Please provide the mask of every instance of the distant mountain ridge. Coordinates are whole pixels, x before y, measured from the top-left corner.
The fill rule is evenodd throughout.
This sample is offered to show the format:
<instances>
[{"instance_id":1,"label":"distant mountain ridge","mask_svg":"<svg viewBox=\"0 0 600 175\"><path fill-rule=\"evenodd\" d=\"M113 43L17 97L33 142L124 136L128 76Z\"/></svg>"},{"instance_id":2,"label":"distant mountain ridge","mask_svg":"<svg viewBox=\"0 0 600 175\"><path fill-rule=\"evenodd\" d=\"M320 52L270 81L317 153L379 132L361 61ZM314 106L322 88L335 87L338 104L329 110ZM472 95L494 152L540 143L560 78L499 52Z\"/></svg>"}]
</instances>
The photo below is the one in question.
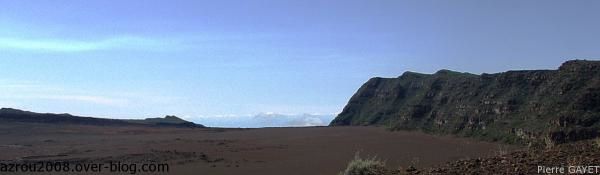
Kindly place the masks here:
<instances>
[{"instance_id":1,"label":"distant mountain ridge","mask_svg":"<svg viewBox=\"0 0 600 175\"><path fill-rule=\"evenodd\" d=\"M189 122L174 116L167 116L164 118L149 118L142 120L126 119L112 119L88 117L74 116L75 115L65 114L39 113L32 112L9 108L0 108L0 121L11 122L25 122L38 123L61 124L72 124L95 125L104 126L102 125L115 126L140 126L163 127L189 127L193 128L200 127L205 127L205 126L191 122Z\"/></svg>"},{"instance_id":2,"label":"distant mountain ridge","mask_svg":"<svg viewBox=\"0 0 600 175\"><path fill-rule=\"evenodd\" d=\"M331 126L352 125L373 125L386 126L393 129L413 130L414 129L432 133L452 134L511 142L549 145L598 137L600 126L600 61L572 60L562 64L558 70L533 70L509 71L501 73L476 75L445 70L441 70L433 74L424 74L408 72L397 78L373 78L366 82L352 97L341 113L330 124Z\"/></svg>"},{"instance_id":3,"label":"distant mountain ridge","mask_svg":"<svg viewBox=\"0 0 600 175\"><path fill-rule=\"evenodd\" d=\"M321 126L326 126L334 118L335 114L307 113L286 114L269 112L262 112L264 113L241 115L233 115L211 116L202 116L194 120L199 121L208 126L214 127L235 128L253 128L276 127L298 127Z\"/></svg>"}]
</instances>

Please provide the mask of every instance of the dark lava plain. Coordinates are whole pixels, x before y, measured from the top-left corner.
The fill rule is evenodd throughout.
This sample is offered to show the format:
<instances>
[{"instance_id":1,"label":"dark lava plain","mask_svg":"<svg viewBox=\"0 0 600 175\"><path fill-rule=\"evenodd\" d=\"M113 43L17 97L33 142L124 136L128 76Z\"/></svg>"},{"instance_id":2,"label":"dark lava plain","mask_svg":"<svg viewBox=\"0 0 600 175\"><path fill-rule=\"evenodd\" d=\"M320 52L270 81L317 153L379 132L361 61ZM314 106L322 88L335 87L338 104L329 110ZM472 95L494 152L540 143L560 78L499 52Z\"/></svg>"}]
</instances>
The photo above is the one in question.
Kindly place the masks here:
<instances>
[{"instance_id":1,"label":"dark lava plain","mask_svg":"<svg viewBox=\"0 0 600 175\"><path fill-rule=\"evenodd\" d=\"M475 158L493 155L501 151L514 148L498 144L448 136L434 136L417 132L399 131L391 132L383 128L354 126L350 127L269 128L255 129L181 128L108 126L63 125L9 122L0 123L0 161L4 163L30 161L64 161L98 163L113 161L136 163L156 162L169 164L170 174L209 174L213 175L224 174L268 175L293 174L303 175L336 174L342 170L358 151L361 156L375 156L386 161L388 168L408 167L412 165L422 168L433 166L465 158Z\"/></svg>"}]
</instances>

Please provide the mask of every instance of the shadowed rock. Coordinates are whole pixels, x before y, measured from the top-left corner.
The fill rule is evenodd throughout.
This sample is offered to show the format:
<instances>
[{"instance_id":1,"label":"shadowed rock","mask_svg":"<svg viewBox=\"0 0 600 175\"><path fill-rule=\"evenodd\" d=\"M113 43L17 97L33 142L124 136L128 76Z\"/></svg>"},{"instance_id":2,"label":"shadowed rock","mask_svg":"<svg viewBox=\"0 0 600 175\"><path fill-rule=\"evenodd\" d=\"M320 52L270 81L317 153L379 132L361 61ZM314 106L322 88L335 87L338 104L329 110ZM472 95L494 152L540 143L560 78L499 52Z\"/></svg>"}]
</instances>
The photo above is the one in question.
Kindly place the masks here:
<instances>
[{"instance_id":1,"label":"shadowed rock","mask_svg":"<svg viewBox=\"0 0 600 175\"><path fill-rule=\"evenodd\" d=\"M373 78L366 82L353 96L340 114L331 122L330 126L351 125L375 125L386 126L392 129L419 130L432 133L455 134L482 138L488 140L500 140L512 143L516 142L534 144L542 143L553 144L593 138L598 136L600 125L600 61L573 60L563 63L558 70L528 70L478 75L445 70L441 70L433 74L424 74L408 72L397 78Z\"/></svg>"}]
</instances>

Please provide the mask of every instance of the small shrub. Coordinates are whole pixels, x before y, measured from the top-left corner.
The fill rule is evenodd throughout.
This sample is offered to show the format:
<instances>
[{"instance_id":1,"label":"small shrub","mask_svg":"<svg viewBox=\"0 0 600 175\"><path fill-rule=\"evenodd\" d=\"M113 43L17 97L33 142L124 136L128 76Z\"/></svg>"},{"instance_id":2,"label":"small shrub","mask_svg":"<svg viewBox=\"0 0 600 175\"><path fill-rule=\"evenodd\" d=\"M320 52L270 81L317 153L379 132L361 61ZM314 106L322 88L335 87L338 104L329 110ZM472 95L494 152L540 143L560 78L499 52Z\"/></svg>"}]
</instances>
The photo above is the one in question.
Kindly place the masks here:
<instances>
[{"instance_id":1,"label":"small shrub","mask_svg":"<svg viewBox=\"0 0 600 175\"><path fill-rule=\"evenodd\" d=\"M498 147L497 154L501 156L507 155L509 152L508 148L504 146L500 145Z\"/></svg>"},{"instance_id":2,"label":"small shrub","mask_svg":"<svg viewBox=\"0 0 600 175\"><path fill-rule=\"evenodd\" d=\"M600 137L599 137L595 139L594 138L593 142L597 149L598 147L600 150Z\"/></svg>"},{"instance_id":3,"label":"small shrub","mask_svg":"<svg viewBox=\"0 0 600 175\"><path fill-rule=\"evenodd\" d=\"M364 159L359 156L359 153L357 153L354 158L354 159L350 161L347 167L344 171L340 172L339 175L386 175L385 162L375 157L369 158Z\"/></svg>"}]
</instances>

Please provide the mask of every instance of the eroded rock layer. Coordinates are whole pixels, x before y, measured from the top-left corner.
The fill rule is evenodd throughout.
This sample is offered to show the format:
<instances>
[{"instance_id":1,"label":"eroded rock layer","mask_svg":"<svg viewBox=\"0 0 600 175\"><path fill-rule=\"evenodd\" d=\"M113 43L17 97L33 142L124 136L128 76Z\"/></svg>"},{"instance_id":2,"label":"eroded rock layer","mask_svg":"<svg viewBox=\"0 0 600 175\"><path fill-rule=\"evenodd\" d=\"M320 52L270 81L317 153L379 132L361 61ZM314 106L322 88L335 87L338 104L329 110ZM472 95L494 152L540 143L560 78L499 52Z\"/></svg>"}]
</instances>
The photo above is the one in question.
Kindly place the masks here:
<instances>
[{"instance_id":1,"label":"eroded rock layer","mask_svg":"<svg viewBox=\"0 0 600 175\"><path fill-rule=\"evenodd\" d=\"M511 142L553 144L587 139L597 137L600 126L600 61L573 60L563 63L558 70L529 70L477 75L446 70L441 70L433 74L424 74L408 72L396 78L373 78L366 82L353 96L340 114L331 122L331 126L350 125L379 125L397 129L415 129L433 133L454 134Z\"/></svg>"}]
</instances>

